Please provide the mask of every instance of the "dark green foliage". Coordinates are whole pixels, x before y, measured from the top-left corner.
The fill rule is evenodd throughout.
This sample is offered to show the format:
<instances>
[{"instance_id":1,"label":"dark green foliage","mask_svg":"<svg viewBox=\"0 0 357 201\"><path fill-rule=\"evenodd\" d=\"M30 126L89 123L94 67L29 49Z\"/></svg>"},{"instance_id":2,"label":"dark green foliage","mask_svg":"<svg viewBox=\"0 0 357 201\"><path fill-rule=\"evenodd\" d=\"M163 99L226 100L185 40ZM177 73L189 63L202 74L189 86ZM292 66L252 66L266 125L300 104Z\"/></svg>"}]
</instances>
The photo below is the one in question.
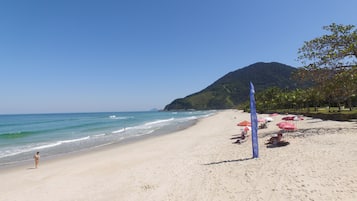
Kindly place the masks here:
<instances>
[{"instance_id":1,"label":"dark green foliage","mask_svg":"<svg viewBox=\"0 0 357 201\"><path fill-rule=\"evenodd\" d=\"M194 109L198 110L219 109L224 109L237 108L238 105L248 100L249 100L249 85L250 81L254 84L256 93L268 88L275 87L291 90L297 88L296 82L290 79L292 72L296 71L296 68L276 62L268 63L259 62L229 73L224 76L200 92L190 95L184 98L176 99L165 107L165 110L183 110Z\"/></svg>"},{"instance_id":2,"label":"dark green foliage","mask_svg":"<svg viewBox=\"0 0 357 201\"><path fill-rule=\"evenodd\" d=\"M314 84L314 89L313 90L321 92L318 98L322 100L328 100L329 104L327 105L335 104L339 105L339 111L341 108L342 104L347 105L351 111L353 104L353 99L356 95L357 91L357 30L354 25L344 25L332 23L331 25L322 27L329 33L304 43L303 47L299 49L299 54L298 58L304 65L301 69L300 67L294 76L302 80L308 80Z\"/></svg>"}]
</instances>

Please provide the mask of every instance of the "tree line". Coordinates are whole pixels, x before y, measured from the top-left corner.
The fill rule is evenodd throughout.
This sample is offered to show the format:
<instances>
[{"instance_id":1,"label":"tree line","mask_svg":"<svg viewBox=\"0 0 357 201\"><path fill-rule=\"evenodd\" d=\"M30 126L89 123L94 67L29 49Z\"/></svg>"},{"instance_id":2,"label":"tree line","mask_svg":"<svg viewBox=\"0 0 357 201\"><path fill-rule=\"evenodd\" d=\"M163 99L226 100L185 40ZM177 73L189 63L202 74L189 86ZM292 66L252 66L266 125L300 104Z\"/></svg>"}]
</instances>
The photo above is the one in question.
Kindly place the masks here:
<instances>
[{"instance_id":1,"label":"tree line","mask_svg":"<svg viewBox=\"0 0 357 201\"><path fill-rule=\"evenodd\" d=\"M357 30L354 25L345 25L332 23L331 25L322 27L329 33L319 37L315 38L309 41L305 41L303 45L298 51L298 59L302 64L292 76L293 79L302 83L308 83L309 87L301 89L290 90L282 89L275 87L267 89L255 95L257 111L262 112L267 112L280 109L290 109L299 110L305 108L309 109L313 107L316 112L318 107L338 107L338 111L341 111L343 107L347 107L351 112L357 105L357 99L356 95L357 87ZM242 109L248 109L250 104L246 103L242 105Z\"/></svg>"}]
</instances>

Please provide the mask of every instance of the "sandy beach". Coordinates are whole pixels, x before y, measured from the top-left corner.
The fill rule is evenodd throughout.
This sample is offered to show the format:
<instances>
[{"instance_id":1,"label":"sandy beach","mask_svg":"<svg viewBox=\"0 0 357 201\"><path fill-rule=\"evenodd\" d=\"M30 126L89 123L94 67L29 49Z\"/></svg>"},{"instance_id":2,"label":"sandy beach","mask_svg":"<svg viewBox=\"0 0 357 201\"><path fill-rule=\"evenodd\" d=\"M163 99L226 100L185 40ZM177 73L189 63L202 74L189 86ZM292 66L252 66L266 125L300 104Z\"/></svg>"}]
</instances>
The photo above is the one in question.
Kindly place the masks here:
<instances>
[{"instance_id":1,"label":"sandy beach","mask_svg":"<svg viewBox=\"0 0 357 201\"><path fill-rule=\"evenodd\" d=\"M259 129L259 159L252 159L252 148L251 139L241 144L234 144L234 137L240 134L240 128L236 124L241 121L250 119L250 114L235 110L223 110L214 115L201 120L195 125L187 129L170 134L150 138L133 143L117 146L112 146L84 153L71 155L53 160L42 158L38 169L34 169L33 164L0 170L0 201L106 201L110 200L131 201L195 201L284 200L357 200L357 122L324 121L305 117L305 120L293 122L299 127L297 131L284 134L284 140L291 142L287 147L267 148L264 142L273 134L280 131L275 124L281 121L282 115L274 117L274 122L269 123L267 129ZM268 117L262 114L258 117Z\"/></svg>"}]
</instances>

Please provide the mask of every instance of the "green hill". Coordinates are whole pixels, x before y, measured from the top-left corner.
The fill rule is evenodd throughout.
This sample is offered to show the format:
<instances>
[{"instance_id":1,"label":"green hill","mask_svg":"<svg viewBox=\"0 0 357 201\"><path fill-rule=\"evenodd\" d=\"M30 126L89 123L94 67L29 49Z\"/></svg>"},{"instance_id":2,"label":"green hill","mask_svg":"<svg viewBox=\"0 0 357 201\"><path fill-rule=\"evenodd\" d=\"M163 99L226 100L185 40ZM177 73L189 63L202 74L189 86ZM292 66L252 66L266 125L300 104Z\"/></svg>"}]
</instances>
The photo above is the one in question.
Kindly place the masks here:
<instances>
[{"instance_id":1,"label":"green hill","mask_svg":"<svg viewBox=\"0 0 357 201\"><path fill-rule=\"evenodd\" d=\"M250 80L254 85L256 92L275 86L284 89L295 89L298 85L290 79L292 72L296 70L296 68L276 62L268 63L259 62L229 73L222 77L206 88L199 92L189 95L184 98L180 98L165 106L164 110L186 110L193 109L197 110L220 109L225 109L236 108L241 103L249 99L249 86Z\"/></svg>"}]
</instances>

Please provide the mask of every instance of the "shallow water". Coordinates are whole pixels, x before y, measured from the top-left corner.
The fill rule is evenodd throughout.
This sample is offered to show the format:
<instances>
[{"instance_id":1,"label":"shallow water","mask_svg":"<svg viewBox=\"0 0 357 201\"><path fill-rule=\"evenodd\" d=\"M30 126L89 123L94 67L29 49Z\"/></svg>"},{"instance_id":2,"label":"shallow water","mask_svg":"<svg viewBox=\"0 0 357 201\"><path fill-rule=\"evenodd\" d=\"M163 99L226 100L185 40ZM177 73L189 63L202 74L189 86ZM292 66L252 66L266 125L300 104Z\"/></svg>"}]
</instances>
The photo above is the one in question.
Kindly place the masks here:
<instances>
[{"instance_id":1,"label":"shallow water","mask_svg":"<svg viewBox=\"0 0 357 201\"><path fill-rule=\"evenodd\" d=\"M151 112L116 112L94 113L77 113L55 114L36 114L14 115L0 115L0 166L3 166L25 161L32 160L32 156L35 152L40 151L42 157L53 156L78 151L120 142L132 138L139 138L143 136L162 134L169 133L185 128L191 125L198 119L212 114L216 111L199 111L177 112L162 112L155 111Z\"/></svg>"}]
</instances>

